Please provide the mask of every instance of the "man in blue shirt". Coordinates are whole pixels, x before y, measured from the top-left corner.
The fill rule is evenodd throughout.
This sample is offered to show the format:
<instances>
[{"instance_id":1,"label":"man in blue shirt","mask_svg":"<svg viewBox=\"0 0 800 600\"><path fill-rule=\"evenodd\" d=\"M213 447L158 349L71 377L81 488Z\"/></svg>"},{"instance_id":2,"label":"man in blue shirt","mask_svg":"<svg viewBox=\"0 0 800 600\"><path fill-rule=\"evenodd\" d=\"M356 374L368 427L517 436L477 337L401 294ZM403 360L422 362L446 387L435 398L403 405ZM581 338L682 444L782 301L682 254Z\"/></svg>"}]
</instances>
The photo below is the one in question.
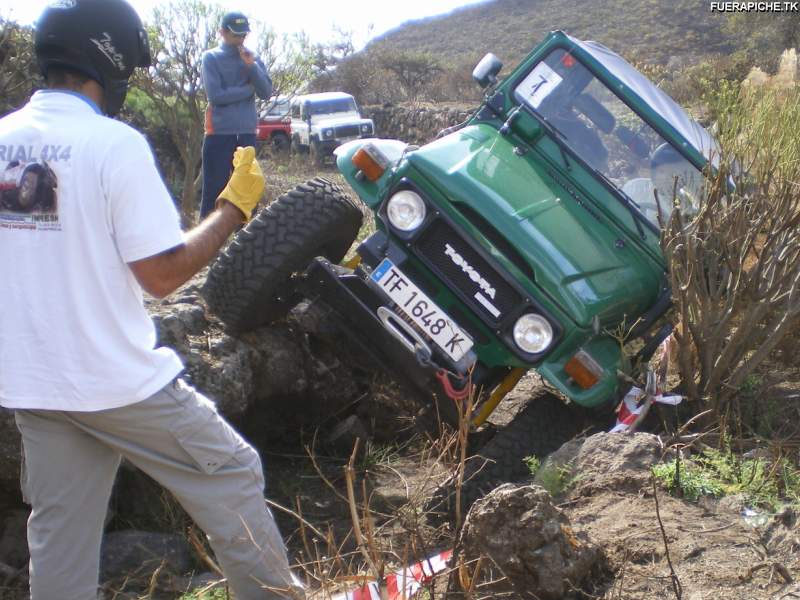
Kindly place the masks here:
<instances>
[{"instance_id":1,"label":"man in blue shirt","mask_svg":"<svg viewBox=\"0 0 800 600\"><path fill-rule=\"evenodd\" d=\"M202 57L202 77L208 100L206 115L202 162L203 166L203 187L200 213L201 219L213 212L216 199L230 177L233 153L238 146L255 146L257 121L255 97L268 99L272 92L272 82L262 61L243 45L250 28L247 17L239 12L228 12L222 19L220 31L222 42L218 47L205 52Z\"/></svg>"}]
</instances>

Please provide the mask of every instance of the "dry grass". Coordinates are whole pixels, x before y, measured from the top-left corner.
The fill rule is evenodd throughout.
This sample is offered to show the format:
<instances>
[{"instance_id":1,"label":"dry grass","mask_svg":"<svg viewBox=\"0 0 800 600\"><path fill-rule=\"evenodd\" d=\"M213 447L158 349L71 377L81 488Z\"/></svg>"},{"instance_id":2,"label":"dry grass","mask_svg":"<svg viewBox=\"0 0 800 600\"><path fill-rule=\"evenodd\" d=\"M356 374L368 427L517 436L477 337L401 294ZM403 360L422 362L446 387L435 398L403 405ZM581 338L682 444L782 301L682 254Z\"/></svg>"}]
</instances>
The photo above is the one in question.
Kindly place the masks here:
<instances>
[{"instance_id":1,"label":"dry grass","mask_svg":"<svg viewBox=\"0 0 800 600\"><path fill-rule=\"evenodd\" d=\"M441 434L433 439L417 440L404 449L403 460L364 460L361 441L357 441L347 462L338 470L331 470L330 462L318 455L314 441L306 448L308 459L326 488L326 496L341 506L349 518L349 526L342 530L333 523L321 524L305 514L314 507L297 496L293 507L279 506L271 502L273 509L291 516L296 525L296 531L287 536L297 541L295 571L306 583L309 600L326 600L337 594L372 581L382 584L387 577L410 565L422 562L443 550L454 547L459 531L451 526L433 527L423 509L432 489L439 485L445 473L463 472L469 431L467 411L457 432L442 426ZM481 593L482 584L492 569L481 561L465 564L462 560L424 584L416 597L430 600L444 597L449 588L461 597L475 600L491 597ZM394 479L394 485L402 491L403 502L389 510L378 506L375 479L377 472ZM223 590L207 587L182 596L183 600L226 600ZM150 600L149 595L136 600Z\"/></svg>"}]
</instances>

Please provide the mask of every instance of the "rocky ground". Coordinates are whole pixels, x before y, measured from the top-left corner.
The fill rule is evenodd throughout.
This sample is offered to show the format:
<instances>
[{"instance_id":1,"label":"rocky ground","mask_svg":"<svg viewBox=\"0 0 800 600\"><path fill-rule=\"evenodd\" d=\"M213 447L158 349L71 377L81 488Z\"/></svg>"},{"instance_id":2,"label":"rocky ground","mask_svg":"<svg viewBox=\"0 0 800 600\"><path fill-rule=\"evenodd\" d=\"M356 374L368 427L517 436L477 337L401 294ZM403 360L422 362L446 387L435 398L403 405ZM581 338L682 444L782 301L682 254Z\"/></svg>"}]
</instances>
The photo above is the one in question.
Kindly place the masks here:
<instances>
[{"instance_id":1,"label":"rocky ground","mask_svg":"<svg viewBox=\"0 0 800 600\"><path fill-rule=\"evenodd\" d=\"M446 478L455 461L433 441L437 433L420 418L419 405L376 380L376 374L348 364L348 354L328 344L313 307L301 306L286 323L237 339L227 336L205 311L194 282L172 300L150 305L163 340L179 350L187 364L187 378L211 396L263 453L268 474L268 497L282 506L303 516L305 527L286 510L275 509L292 553L309 575L328 569L332 575L342 575L361 561L348 538L352 523L345 495L344 469L354 435L367 436L370 444L355 464L367 494L377 541L389 569L454 543L452 524L435 530L419 513L431 491ZM553 464L569 466L568 484L554 500L534 479L501 488L476 504L459 541L466 562L483 553L483 574L496 582L476 587L476 597L641 599L645 598L800 598L800 524L791 510L757 519L744 519L741 497L695 503L674 498L652 484L649 468L668 453L657 435L598 434L573 440L552 456ZM177 598L191 586L215 579L197 548L187 541L188 520L160 489L140 473L124 467L111 508L103 569L109 597ZM24 505L13 502L7 490L0 550L5 589L20 592L25 580ZM526 377L494 417L499 428L542 392L537 377ZM326 555L333 539L350 564L333 566ZM152 572L163 566L158 583L148 593ZM430 545L411 548L413 539ZM191 580L190 572L206 573Z\"/></svg>"},{"instance_id":2,"label":"rocky ground","mask_svg":"<svg viewBox=\"0 0 800 600\"><path fill-rule=\"evenodd\" d=\"M450 589L459 577L475 598L571 598L621 600L659 598L800 599L800 525L793 509L745 516L742 497L692 502L673 497L651 480L650 467L674 453L657 434L604 434L608 421L599 421L553 454L535 479L531 477L500 488L476 503L460 531L453 521L435 522L424 512L432 492L451 476L459 461L457 435L440 428L426 406L396 386L367 357L352 351L322 305L303 302L286 321L237 338L227 335L201 300L202 274L169 299L148 304L163 343L176 349L186 364L185 378L218 403L221 411L261 450L267 472L267 493L300 573L312 587L363 572L365 560L353 543L351 512L346 495L347 465L356 437L362 450L352 460L358 514L375 560L389 571L455 545L465 567L450 574ZM201 537L172 499L144 475L124 465L110 507L102 570L107 598L179 598L189 590L219 580ZM25 598L27 550L23 533L27 510L17 492L19 441L9 412L0 412L0 598ZM532 374L522 380L493 416L494 427L476 434L467 447L474 454L520 411L543 396L539 379ZM443 597L448 586L441 578L430 587L428 597ZM558 486L545 474L558 472Z\"/></svg>"}]
</instances>

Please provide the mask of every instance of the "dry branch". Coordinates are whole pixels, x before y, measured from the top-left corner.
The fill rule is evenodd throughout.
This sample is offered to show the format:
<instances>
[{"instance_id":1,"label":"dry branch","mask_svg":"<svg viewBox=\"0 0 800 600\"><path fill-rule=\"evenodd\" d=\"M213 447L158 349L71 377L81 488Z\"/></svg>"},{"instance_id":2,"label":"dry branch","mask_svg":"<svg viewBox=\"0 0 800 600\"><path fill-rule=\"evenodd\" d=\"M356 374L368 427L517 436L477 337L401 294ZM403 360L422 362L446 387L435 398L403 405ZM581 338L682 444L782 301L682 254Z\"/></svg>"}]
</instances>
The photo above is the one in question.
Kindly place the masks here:
<instances>
[{"instance_id":1,"label":"dry branch","mask_svg":"<svg viewBox=\"0 0 800 600\"><path fill-rule=\"evenodd\" d=\"M715 418L723 415L745 381L800 321L800 226L800 143L800 110L796 91L783 100L765 91L761 96L728 94L720 100L719 137L721 147L712 160L718 167L710 176L701 195L699 212L691 217L675 207L665 227L661 245L668 264L675 309L675 338L678 348L678 368L688 400L709 402Z\"/></svg>"},{"instance_id":2,"label":"dry branch","mask_svg":"<svg viewBox=\"0 0 800 600\"><path fill-rule=\"evenodd\" d=\"M665 549L665 554L670 571L670 577L674 592L677 600L681 600L682 596L682 587L679 579L674 569L669 552L669 546L664 526L660 514L657 486L655 476L651 476L653 493L656 515Z\"/></svg>"}]
</instances>

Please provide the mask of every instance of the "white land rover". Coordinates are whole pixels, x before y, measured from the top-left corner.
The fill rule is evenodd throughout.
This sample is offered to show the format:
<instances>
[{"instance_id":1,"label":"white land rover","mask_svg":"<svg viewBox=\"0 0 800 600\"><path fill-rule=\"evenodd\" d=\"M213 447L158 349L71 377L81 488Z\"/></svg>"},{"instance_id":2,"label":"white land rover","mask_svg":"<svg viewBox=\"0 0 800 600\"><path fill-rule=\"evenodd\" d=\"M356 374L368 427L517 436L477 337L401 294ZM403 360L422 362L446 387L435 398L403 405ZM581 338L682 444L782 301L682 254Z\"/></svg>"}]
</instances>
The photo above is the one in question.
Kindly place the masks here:
<instances>
[{"instance_id":1,"label":"white land rover","mask_svg":"<svg viewBox=\"0 0 800 600\"><path fill-rule=\"evenodd\" d=\"M374 125L372 120L361 117L355 100L351 95L341 92L324 92L297 96L291 100L291 123L292 147L300 152L309 152L316 162L321 163L325 157L330 156L336 147L353 139L374 137Z\"/></svg>"}]
</instances>

